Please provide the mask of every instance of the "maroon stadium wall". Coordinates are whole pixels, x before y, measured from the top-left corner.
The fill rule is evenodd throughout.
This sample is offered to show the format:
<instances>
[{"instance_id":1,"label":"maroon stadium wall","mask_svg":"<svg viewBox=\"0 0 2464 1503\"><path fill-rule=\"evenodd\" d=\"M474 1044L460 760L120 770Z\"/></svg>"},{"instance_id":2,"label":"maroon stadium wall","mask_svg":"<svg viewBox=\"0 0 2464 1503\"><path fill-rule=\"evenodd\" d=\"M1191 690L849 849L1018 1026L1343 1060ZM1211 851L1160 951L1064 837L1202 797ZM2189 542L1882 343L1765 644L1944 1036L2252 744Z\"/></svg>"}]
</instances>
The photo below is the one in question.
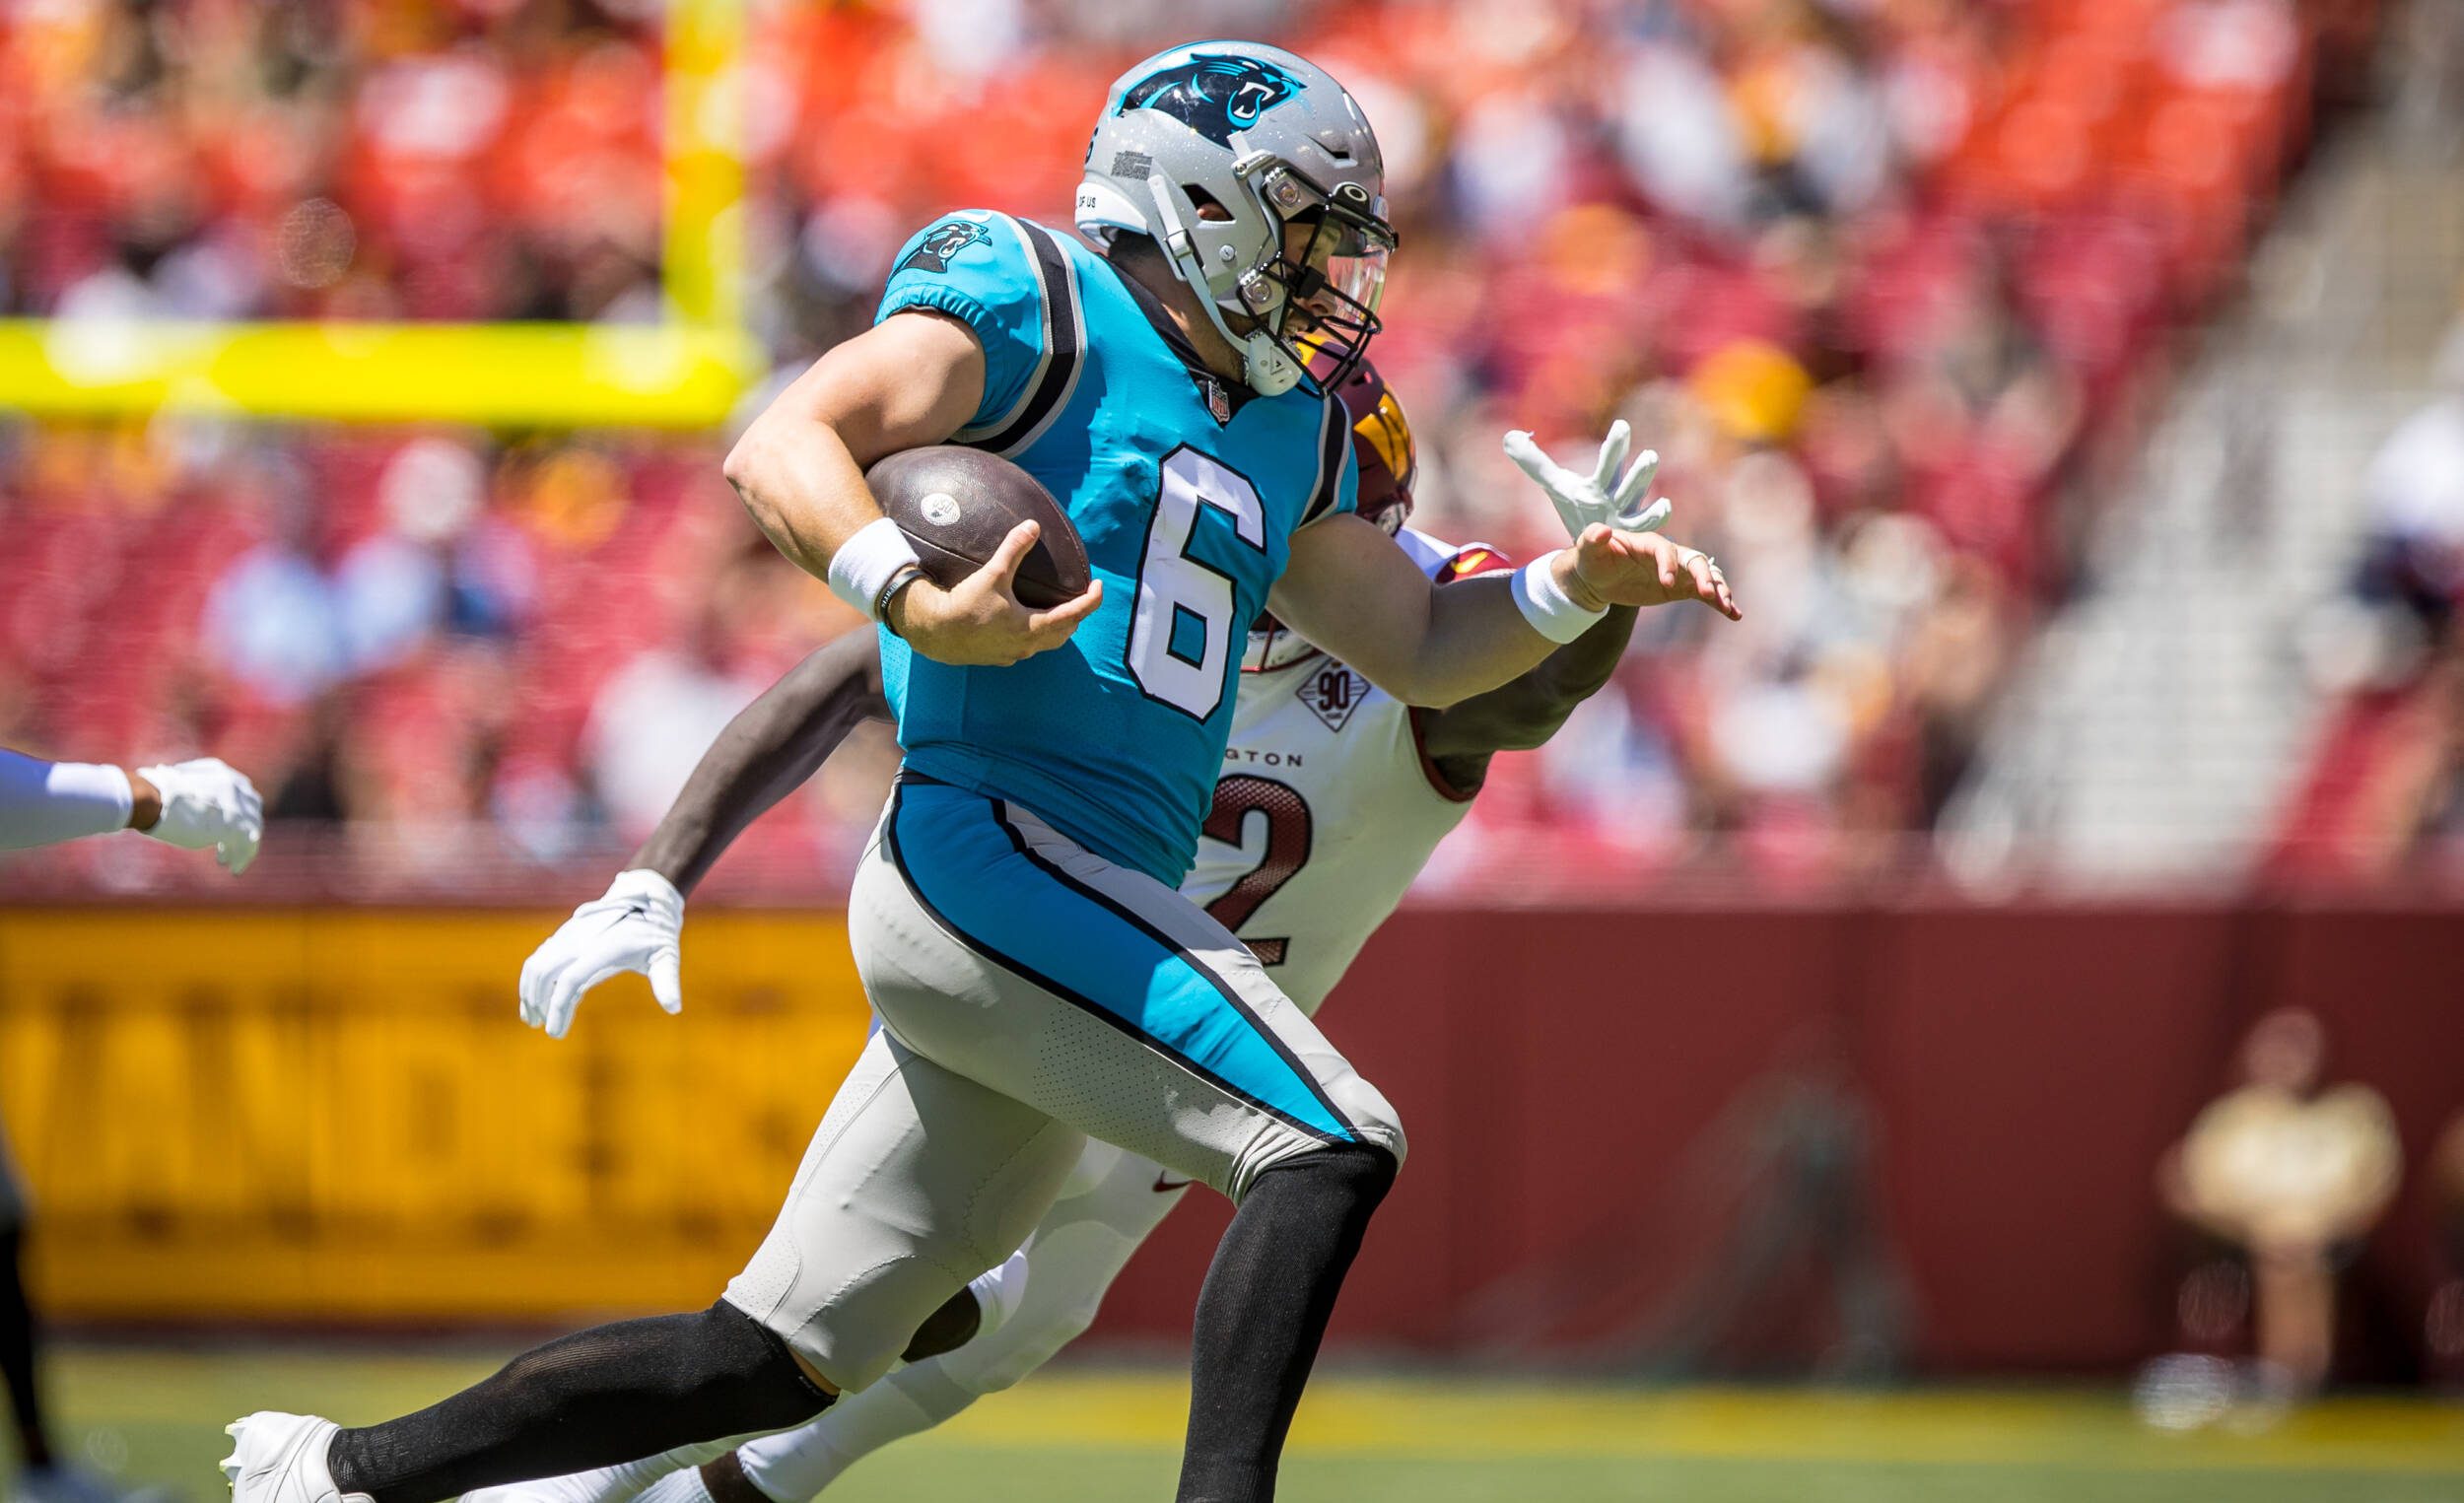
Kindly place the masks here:
<instances>
[{"instance_id":1,"label":"maroon stadium wall","mask_svg":"<svg viewBox=\"0 0 2464 1503\"><path fill-rule=\"evenodd\" d=\"M2327 1019L2336 1078L2368 1082L2392 1102L2412 1167L2464 1100L2464 917L2389 904L1976 905L1930 899L1601 912L1406 909L1379 934L1324 1014L1328 1030L1399 1106L1413 1151L1339 1312L1335 1340L1349 1349L1508 1365L1531 1359L1631 1372L2110 1372L2174 1343L2174 1292L2197 1251L2158 1209L2154 1166L2203 1104L2226 1086L2239 1031L2264 1008L2300 1003ZM837 914L709 907L688 932L685 1017L663 1018L630 978L594 1000L573 1040L553 1044L512 1022L512 977L558 912L299 906L181 907L0 907L0 1102L38 1205L36 1274L51 1308L72 1322L558 1323L706 1300L759 1239L830 1088L862 1041L864 1010ZM2422 1177L2409 1172L2403 1201L2350 1269L2347 1373L2401 1380L2418 1361L2423 1313L2442 1271ZM1132 1265L1104 1311L1098 1340L1177 1350L1223 1207L1201 1193Z\"/></svg>"},{"instance_id":2,"label":"maroon stadium wall","mask_svg":"<svg viewBox=\"0 0 2464 1503\"><path fill-rule=\"evenodd\" d=\"M2419 1162L2449 1115L2464 1109L2464 920L2452 911L2383 907L1975 907L1949 905L1612 914L1403 912L1379 935L1323 1015L1329 1032L1402 1111L1413 1151L1346 1294L1335 1337L1353 1345L1513 1360L1541 1353L1648 1373L1676 1361L1719 1371L1870 1365L1893 1344L1917 1371L2111 1371L2175 1343L2174 1291L2197 1252L2158 1208L2154 1167L2201 1106L2225 1087L2240 1028L2267 1007L2302 1004L2328 1021L2334 1077L2368 1082L2393 1104L2407 1150L2406 1192L2352 1270L2347 1368L2383 1379L2406 1377L2439 1265ZM1194 1200L1120 1282L1095 1333L1128 1341L1185 1339L1190 1303L1223 1211Z\"/></svg>"}]
</instances>

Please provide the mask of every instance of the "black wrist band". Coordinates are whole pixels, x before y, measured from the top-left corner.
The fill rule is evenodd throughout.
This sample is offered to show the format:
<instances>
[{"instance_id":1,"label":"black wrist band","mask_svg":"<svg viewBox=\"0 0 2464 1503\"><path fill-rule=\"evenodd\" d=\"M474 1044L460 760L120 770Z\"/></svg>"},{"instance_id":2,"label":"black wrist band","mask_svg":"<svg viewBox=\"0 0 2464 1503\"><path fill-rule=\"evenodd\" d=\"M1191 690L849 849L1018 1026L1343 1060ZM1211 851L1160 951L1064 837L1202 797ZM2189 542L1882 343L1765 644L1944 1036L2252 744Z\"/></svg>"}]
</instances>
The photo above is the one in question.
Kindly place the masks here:
<instances>
[{"instance_id":1,"label":"black wrist band","mask_svg":"<svg viewBox=\"0 0 2464 1503\"><path fill-rule=\"evenodd\" d=\"M872 614L874 619L896 636L904 637L889 620L888 608L900 590L925 577L920 565L911 563L903 565L893 572L874 600Z\"/></svg>"}]
</instances>

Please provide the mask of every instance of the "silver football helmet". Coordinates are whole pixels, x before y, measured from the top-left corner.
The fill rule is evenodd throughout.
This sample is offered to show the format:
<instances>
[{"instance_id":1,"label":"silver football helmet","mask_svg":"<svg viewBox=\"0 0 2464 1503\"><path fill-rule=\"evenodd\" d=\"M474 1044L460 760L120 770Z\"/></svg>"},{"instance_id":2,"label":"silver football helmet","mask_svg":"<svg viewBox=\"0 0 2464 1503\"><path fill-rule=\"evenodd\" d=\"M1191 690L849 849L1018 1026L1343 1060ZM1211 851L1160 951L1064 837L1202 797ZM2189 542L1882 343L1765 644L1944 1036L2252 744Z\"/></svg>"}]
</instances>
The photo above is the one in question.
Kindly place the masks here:
<instances>
[{"instance_id":1,"label":"silver football helmet","mask_svg":"<svg viewBox=\"0 0 2464 1503\"><path fill-rule=\"evenodd\" d=\"M1308 378L1335 390L1358 363L1379 326L1376 310L1396 235L1386 219L1382 158L1374 135L1356 101L1327 72L1283 49L1253 42L1207 41L1167 49L1128 70L1113 86L1091 139L1074 217L1081 232L1101 241L1124 230L1151 237L1181 280L1199 293L1213 326L1243 355L1245 383L1265 396L1284 392ZM1307 246L1295 255L1286 228L1307 229Z\"/></svg>"}]
</instances>

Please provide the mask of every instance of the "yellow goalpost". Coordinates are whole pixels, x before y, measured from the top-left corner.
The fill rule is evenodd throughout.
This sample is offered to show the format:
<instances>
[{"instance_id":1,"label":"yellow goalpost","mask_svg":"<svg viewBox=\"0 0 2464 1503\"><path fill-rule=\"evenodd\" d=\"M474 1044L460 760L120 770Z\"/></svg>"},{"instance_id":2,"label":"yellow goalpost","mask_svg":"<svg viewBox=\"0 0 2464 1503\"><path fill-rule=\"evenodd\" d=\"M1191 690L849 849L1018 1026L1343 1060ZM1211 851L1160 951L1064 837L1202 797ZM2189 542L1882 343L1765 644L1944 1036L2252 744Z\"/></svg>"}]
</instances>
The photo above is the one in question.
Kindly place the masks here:
<instances>
[{"instance_id":1,"label":"yellow goalpost","mask_svg":"<svg viewBox=\"0 0 2464 1503\"><path fill-rule=\"evenodd\" d=\"M662 319L645 324L285 321L222 322L116 319L0 319L0 407L37 415L123 415L161 411L326 421L440 421L511 426L713 427L765 369L764 355L743 321L740 125L744 0L670 0L664 48Z\"/></svg>"}]
</instances>

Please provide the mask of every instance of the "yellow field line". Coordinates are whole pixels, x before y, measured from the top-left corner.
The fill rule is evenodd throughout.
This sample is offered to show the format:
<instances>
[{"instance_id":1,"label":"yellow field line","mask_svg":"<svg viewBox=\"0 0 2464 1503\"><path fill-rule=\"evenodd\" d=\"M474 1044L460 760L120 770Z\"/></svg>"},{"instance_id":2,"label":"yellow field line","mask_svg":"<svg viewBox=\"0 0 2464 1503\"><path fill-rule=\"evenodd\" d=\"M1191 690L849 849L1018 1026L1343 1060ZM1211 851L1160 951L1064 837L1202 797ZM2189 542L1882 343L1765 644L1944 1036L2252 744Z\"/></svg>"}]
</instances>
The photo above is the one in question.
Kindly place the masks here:
<instances>
[{"instance_id":1,"label":"yellow field line","mask_svg":"<svg viewBox=\"0 0 2464 1503\"><path fill-rule=\"evenodd\" d=\"M2338 1399L2307 1407L2262 1435L2156 1433L2138 1424L2118 1396L2088 1391L1938 1391L1880 1393L1703 1388L1651 1391L1515 1382L1336 1378L1315 1384L1292 1436L1295 1453L1375 1457L1688 1459L2072 1468L2102 1470L2301 1470L2448 1475L2464 1480L2464 1406L2402 1399ZM301 1404L358 1423L424 1403L489 1371L490 1360L314 1354L110 1352L72 1352L61 1362L62 1396L85 1422L179 1424L227 1407ZM1187 1411L1185 1380L1163 1372L1121 1375L1048 1374L971 1410L947 1428L948 1443L978 1447L1167 1450L1179 1446Z\"/></svg>"}]
</instances>

